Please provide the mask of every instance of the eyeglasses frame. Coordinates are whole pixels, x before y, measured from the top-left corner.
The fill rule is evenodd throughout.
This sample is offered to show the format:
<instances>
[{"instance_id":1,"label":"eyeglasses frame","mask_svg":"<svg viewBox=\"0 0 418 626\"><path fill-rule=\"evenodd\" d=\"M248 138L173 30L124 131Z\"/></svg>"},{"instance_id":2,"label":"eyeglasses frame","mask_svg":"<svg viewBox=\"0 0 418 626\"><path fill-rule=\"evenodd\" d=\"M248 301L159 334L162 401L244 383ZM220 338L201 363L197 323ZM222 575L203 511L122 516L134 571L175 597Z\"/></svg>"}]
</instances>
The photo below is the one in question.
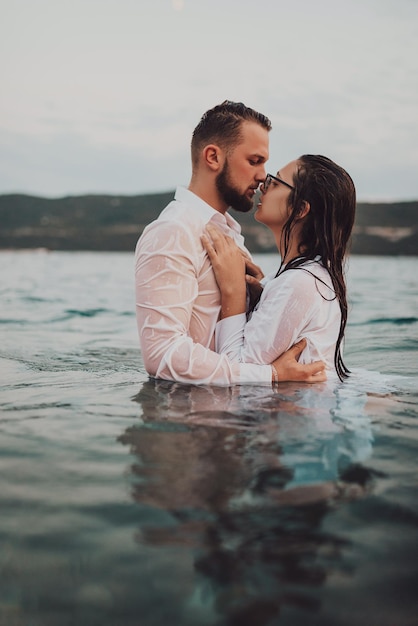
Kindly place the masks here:
<instances>
[{"instance_id":1,"label":"eyeglasses frame","mask_svg":"<svg viewBox=\"0 0 418 626\"><path fill-rule=\"evenodd\" d=\"M271 183L271 180L274 180L284 185L290 189L294 191L295 187L278 177L271 174L267 174L264 182L263 183L263 189L264 193L266 192L269 187Z\"/></svg>"}]
</instances>

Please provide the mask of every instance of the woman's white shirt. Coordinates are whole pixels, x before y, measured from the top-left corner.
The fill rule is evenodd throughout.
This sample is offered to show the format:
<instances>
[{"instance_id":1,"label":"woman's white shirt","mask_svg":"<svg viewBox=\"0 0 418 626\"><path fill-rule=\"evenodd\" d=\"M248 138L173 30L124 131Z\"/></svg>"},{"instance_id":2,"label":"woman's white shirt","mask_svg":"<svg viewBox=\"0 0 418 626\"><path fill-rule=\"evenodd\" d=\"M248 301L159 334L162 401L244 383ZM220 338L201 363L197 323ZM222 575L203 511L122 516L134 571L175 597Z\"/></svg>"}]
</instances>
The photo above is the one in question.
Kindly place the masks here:
<instances>
[{"instance_id":1,"label":"woman's white shirt","mask_svg":"<svg viewBox=\"0 0 418 626\"><path fill-rule=\"evenodd\" d=\"M245 313L220 320L216 325L215 338L217 352L227 354L231 362L266 364L270 363L302 338L307 338L307 346L299 358L299 363L309 363L316 360L324 360L330 372L335 371L334 360L335 346L339 332L341 317L340 307L334 292L329 272L316 260L307 263L297 269L290 269L267 279L258 305L248 320Z\"/></svg>"}]
</instances>

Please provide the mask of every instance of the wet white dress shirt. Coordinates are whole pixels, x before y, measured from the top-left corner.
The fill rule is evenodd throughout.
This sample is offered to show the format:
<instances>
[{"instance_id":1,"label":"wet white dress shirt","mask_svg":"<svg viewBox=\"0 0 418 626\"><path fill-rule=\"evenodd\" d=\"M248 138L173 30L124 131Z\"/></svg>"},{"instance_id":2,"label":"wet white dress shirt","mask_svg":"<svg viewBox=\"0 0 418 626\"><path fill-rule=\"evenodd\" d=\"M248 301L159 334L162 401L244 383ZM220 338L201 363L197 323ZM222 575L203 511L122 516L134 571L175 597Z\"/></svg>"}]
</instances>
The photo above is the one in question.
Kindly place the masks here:
<instances>
[{"instance_id":1,"label":"wet white dress shirt","mask_svg":"<svg viewBox=\"0 0 418 626\"><path fill-rule=\"evenodd\" d=\"M257 307L247 322L246 314L232 316L219 321L216 327L216 351L227 355L232 362L269 363L303 337L307 339L307 346L299 358L299 363L308 363L318 360L324 360L327 366L327 377L337 376L334 364L335 345L339 334L341 315L339 304L335 297L329 274L318 259L305 263L301 268L284 271L277 277L271 276L263 280L264 289Z\"/></svg>"},{"instance_id":2,"label":"wet white dress shirt","mask_svg":"<svg viewBox=\"0 0 418 626\"><path fill-rule=\"evenodd\" d=\"M247 364L230 360L226 354L217 354L214 350L214 333L220 310L220 295L209 259L201 243L200 237L208 223L212 222L235 240L240 247L245 247L239 224L228 214L222 215L189 190L179 186L176 191L175 198L162 212L159 217L145 228L137 244L135 256L136 311L142 357L148 374L154 377L182 382L225 385L249 382L271 384L271 366L263 364Z\"/></svg>"}]
</instances>

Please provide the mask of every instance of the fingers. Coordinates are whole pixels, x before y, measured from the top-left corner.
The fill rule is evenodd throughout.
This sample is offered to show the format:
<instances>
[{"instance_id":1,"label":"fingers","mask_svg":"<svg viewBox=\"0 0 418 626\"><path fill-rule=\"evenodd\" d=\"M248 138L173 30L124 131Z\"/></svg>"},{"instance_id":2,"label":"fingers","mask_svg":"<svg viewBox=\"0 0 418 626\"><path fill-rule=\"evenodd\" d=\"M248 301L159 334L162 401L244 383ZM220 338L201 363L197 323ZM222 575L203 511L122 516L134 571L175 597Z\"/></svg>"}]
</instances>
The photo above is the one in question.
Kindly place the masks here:
<instances>
[{"instance_id":1,"label":"fingers","mask_svg":"<svg viewBox=\"0 0 418 626\"><path fill-rule=\"evenodd\" d=\"M250 258L248 253L244 250L240 248L240 252L241 254L244 258L246 262L246 264L248 264L252 262Z\"/></svg>"},{"instance_id":2,"label":"fingers","mask_svg":"<svg viewBox=\"0 0 418 626\"><path fill-rule=\"evenodd\" d=\"M201 237L201 242L212 264L216 259L216 252L209 238L204 234L202 234Z\"/></svg>"},{"instance_id":3,"label":"fingers","mask_svg":"<svg viewBox=\"0 0 418 626\"><path fill-rule=\"evenodd\" d=\"M304 382L310 383L323 382L327 380L326 369L326 364L322 361L315 361L315 362L303 364L296 363L294 366L295 367L294 374L300 380ZM292 349L297 349L299 353L303 350L303 346L300 350L300 344L306 344L306 340L303 339L292 347Z\"/></svg>"},{"instance_id":4,"label":"fingers","mask_svg":"<svg viewBox=\"0 0 418 626\"><path fill-rule=\"evenodd\" d=\"M323 361L319 361L303 364L298 362L298 358L308 343L304 337L288 350L275 360L273 364L278 374L279 381L287 381L312 383L323 382L327 380L326 369L326 365Z\"/></svg>"},{"instance_id":5,"label":"fingers","mask_svg":"<svg viewBox=\"0 0 418 626\"><path fill-rule=\"evenodd\" d=\"M311 376L306 379L305 382L309 384L313 384L321 382L325 382L327 381L327 377L325 371L323 371L315 376Z\"/></svg>"},{"instance_id":6,"label":"fingers","mask_svg":"<svg viewBox=\"0 0 418 626\"><path fill-rule=\"evenodd\" d=\"M245 261L247 274L248 274L260 280L264 278L264 274L260 267L256 265L250 256L247 251L240 248L240 253Z\"/></svg>"},{"instance_id":7,"label":"fingers","mask_svg":"<svg viewBox=\"0 0 418 626\"><path fill-rule=\"evenodd\" d=\"M250 293L259 297L263 291L263 287L261 283L255 278L247 274L246 273L245 278L246 282L249 288Z\"/></svg>"},{"instance_id":8,"label":"fingers","mask_svg":"<svg viewBox=\"0 0 418 626\"><path fill-rule=\"evenodd\" d=\"M291 355L297 359L305 348L306 348L307 342L305 338L303 338L300 340L291 347L288 351Z\"/></svg>"},{"instance_id":9,"label":"fingers","mask_svg":"<svg viewBox=\"0 0 418 626\"><path fill-rule=\"evenodd\" d=\"M304 382L310 383L323 382L327 381L326 368L326 364L322 361L316 361L308 364L297 364L300 369L299 375ZM288 352L289 356L292 355L297 359L305 348L307 344L307 340L303 338L294 344Z\"/></svg>"},{"instance_id":10,"label":"fingers","mask_svg":"<svg viewBox=\"0 0 418 626\"><path fill-rule=\"evenodd\" d=\"M207 231L201 235L201 241L211 260L215 257L218 253L221 254L225 251L231 249L231 244L234 244L233 240L229 237L225 235L217 228L213 226L208 224L205 229Z\"/></svg>"},{"instance_id":11,"label":"fingers","mask_svg":"<svg viewBox=\"0 0 418 626\"><path fill-rule=\"evenodd\" d=\"M325 362L324 364L321 360L316 362L304 365L305 371L305 382L310 383L325 382L327 379Z\"/></svg>"},{"instance_id":12,"label":"fingers","mask_svg":"<svg viewBox=\"0 0 418 626\"><path fill-rule=\"evenodd\" d=\"M217 228L207 224L205 231L201 236L201 242L207 253L213 267L215 268L220 265L224 266L229 264L239 269L240 275L245 273L245 261L240 249L235 242L230 236L226 235Z\"/></svg>"},{"instance_id":13,"label":"fingers","mask_svg":"<svg viewBox=\"0 0 418 626\"><path fill-rule=\"evenodd\" d=\"M217 228L212 225L208 224L205 229L210 236L211 239L216 250L220 246L228 242L228 240L232 241L231 237L228 237Z\"/></svg>"},{"instance_id":14,"label":"fingers","mask_svg":"<svg viewBox=\"0 0 418 626\"><path fill-rule=\"evenodd\" d=\"M264 276L264 275L260 267L255 264L252 260L247 257L246 258L246 270L249 275L253 276L259 280L261 280Z\"/></svg>"}]
</instances>

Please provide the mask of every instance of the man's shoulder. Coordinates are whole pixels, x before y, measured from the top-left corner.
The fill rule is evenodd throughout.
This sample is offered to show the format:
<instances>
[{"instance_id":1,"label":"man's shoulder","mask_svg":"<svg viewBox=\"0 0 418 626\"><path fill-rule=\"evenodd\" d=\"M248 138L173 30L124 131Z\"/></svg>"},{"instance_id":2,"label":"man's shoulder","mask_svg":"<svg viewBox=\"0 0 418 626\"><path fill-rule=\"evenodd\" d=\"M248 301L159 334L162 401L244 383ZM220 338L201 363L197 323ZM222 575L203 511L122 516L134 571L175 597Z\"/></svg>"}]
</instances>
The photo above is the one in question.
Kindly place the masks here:
<instances>
[{"instance_id":1,"label":"man's shoulder","mask_svg":"<svg viewBox=\"0 0 418 626\"><path fill-rule=\"evenodd\" d=\"M201 213L194 205L183 198L178 198L176 191L176 196L161 212L156 219L155 219L146 226L143 232L171 229L175 230L188 231L194 234L196 230L201 230L204 224L204 217Z\"/></svg>"},{"instance_id":2,"label":"man's shoulder","mask_svg":"<svg viewBox=\"0 0 418 626\"><path fill-rule=\"evenodd\" d=\"M173 246L179 250L188 250L195 255L200 240L200 236L203 230L201 217L183 203L173 200L165 208L156 219L149 223L143 230L137 242L136 249L136 254L152 249L154 252L159 248L160 250L165 249L169 246Z\"/></svg>"},{"instance_id":3,"label":"man's shoulder","mask_svg":"<svg viewBox=\"0 0 418 626\"><path fill-rule=\"evenodd\" d=\"M182 201L176 200L178 199L173 199L162 211L158 217L154 222L173 221L178 221L187 215L187 219L186 223L189 221L196 221L197 217L197 214L190 205Z\"/></svg>"},{"instance_id":4,"label":"man's shoulder","mask_svg":"<svg viewBox=\"0 0 418 626\"><path fill-rule=\"evenodd\" d=\"M152 231L171 230L175 231L179 230L193 232L196 228L201 227L201 219L193 210L182 203L173 200L170 204L165 207L158 217L147 225L144 229L143 234Z\"/></svg>"}]
</instances>

